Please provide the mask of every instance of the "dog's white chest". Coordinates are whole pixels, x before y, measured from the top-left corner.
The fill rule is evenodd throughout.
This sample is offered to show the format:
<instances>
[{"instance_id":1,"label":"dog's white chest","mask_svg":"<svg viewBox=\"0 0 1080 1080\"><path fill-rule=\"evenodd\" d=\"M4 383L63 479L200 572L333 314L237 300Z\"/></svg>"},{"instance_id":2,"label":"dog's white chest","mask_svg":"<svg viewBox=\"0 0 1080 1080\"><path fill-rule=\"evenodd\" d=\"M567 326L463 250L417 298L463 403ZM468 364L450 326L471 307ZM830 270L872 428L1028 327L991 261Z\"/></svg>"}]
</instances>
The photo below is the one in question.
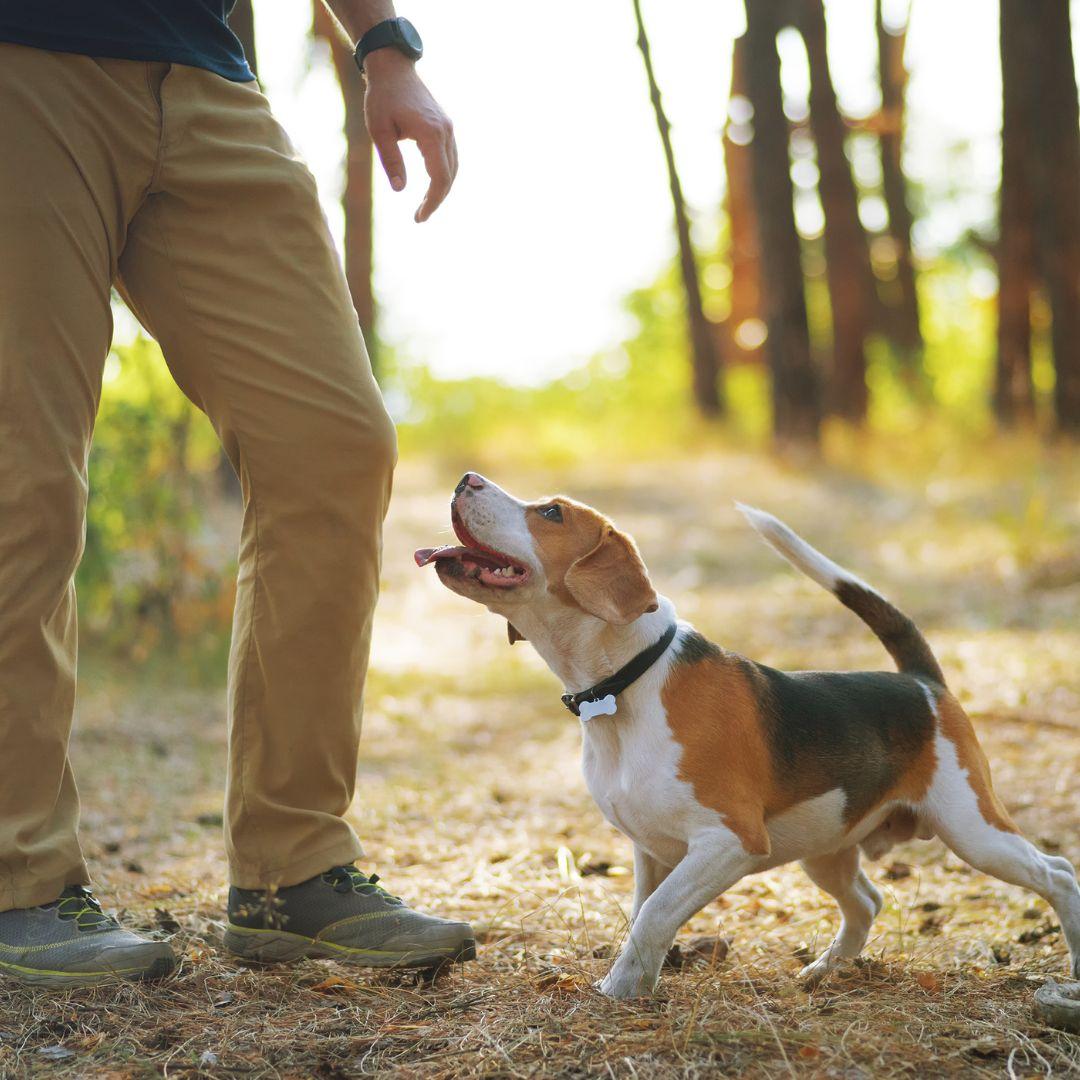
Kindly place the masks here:
<instances>
[{"instance_id":1,"label":"dog's white chest","mask_svg":"<svg viewBox=\"0 0 1080 1080\"><path fill-rule=\"evenodd\" d=\"M661 717L654 723L624 715L622 710L615 717L592 720L584 726L583 771L588 788L606 820L655 857L671 866L685 854L689 831L687 786L676 777L681 750Z\"/></svg>"}]
</instances>

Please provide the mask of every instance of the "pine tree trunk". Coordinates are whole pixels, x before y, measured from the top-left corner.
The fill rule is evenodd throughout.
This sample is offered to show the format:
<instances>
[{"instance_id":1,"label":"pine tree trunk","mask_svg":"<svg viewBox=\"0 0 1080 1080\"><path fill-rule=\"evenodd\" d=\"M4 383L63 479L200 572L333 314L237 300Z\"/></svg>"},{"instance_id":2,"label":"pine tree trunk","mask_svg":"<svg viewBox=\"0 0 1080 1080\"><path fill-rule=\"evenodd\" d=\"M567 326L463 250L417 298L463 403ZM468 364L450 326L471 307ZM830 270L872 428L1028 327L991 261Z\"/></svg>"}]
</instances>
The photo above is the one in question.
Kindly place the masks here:
<instances>
[{"instance_id":1,"label":"pine tree trunk","mask_svg":"<svg viewBox=\"0 0 1080 1080\"><path fill-rule=\"evenodd\" d=\"M999 212L999 240L997 251L999 284L998 305L997 358L993 405L998 422L1005 426L1034 420L1034 397L1031 370L1031 337L1030 314L1031 295L1035 282L1034 219L1028 165L1031 155L1032 80L1035 40L1025 0L1002 0L1000 8L1000 44L1003 96L1002 165Z\"/></svg>"},{"instance_id":2,"label":"pine tree trunk","mask_svg":"<svg viewBox=\"0 0 1080 1080\"><path fill-rule=\"evenodd\" d=\"M729 116L724 128L723 149L726 180L725 206L729 231L729 259L731 270L731 307L727 322L733 345L743 357L761 359L763 349L748 350L739 342L739 329L748 319L762 319L762 309L758 231L754 201L752 154L748 139L751 124L745 117L732 115L732 110L748 100L746 78L745 36L734 41L732 60L732 75L729 99Z\"/></svg>"},{"instance_id":3,"label":"pine tree trunk","mask_svg":"<svg viewBox=\"0 0 1080 1080\"><path fill-rule=\"evenodd\" d=\"M778 14L774 0L746 0L747 23L746 42L748 89L754 112L752 150L763 286L768 328L767 347L772 377L773 431L779 443L817 443L820 425L820 400L818 380L811 356L800 247L794 216L787 120L783 112L779 56L776 45Z\"/></svg>"},{"instance_id":4,"label":"pine tree trunk","mask_svg":"<svg viewBox=\"0 0 1080 1080\"><path fill-rule=\"evenodd\" d=\"M1071 40L1068 0L1029 0L1021 5L1022 15L1036 25L1038 61L1033 65L1034 86L1032 126L1035 150L1030 157L1039 267L1052 315L1052 344L1055 372L1054 402L1058 429L1080 436L1080 113Z\"/></svg>"},{"instance_id":5,"label":"pine tree trunk","mask_svg":"<svg viewBox=\"0 0 1080 1080\"><path fill-rule=\"evenodd\" d=\"M833 333L833 361L827 396L831 411L857 424L865 419L867 404L865 341L872 322L876 298L867 238L859 217L857 191L845 149L847 130L838 108L827 55L825 10L821 0L802 0L799 25L807 51L810 75L810 122L817 149L819 191L825 218L824 241Z\"/></svg>"},{"instance_id":6,"label":"pine tree trunk","mask_svg":"<svg viewBox=\"0 0 1080 1080\"><path fill-rule=\"evenodd\" d=\"M237 0L228 17L229 26L239 39L243 48L245 57L253 73L258 77L258 70L255 40L254 15L252 5L252 0Z\"/></svg>"},{"instance_id":7,"label":"pine tree trunk","mask_svg":"<svg viewBox=\"0 0 1080 1080\"><path fill-rule=\"evenodd\" d=\"M697 265L691 238L690 225L670 138L670 125L665 113L652 64L650 50L640 7L640 0L633 0L638 35L637 42L643 58L652 103L666 163L674 214L692 355L694 399L700 412L708 418L722 414L724 407L720 362L716 337L704 313Z\"/></svg>"},{"instance_id":8,"label":"pine tree trunk","mask_svg":"<svg viewBox=\"0 0 1080 1080\"><path fill-rule=\"evenodd\" d=\"M377 311L373 289L373 148L364 117L364 81L357 68L351 51L338 33L320 0L314 0L314 33L329 43L344 106L346 146L345 181L342 196L345 226L344 241L344 264L350 292L375 374L379 375L377 328Z\"/></svg>"},{"instance_id":9,"label":"pine tree trunk","mask_svg":"<svg viewBox=\"0 0 1080 1080\"><path fill-rule=\"evenodd\" d=\"M898 302L893 309L889 331L896 344L909 351L914 363L914 353L923 345L911 242L912 216L909 206L906 179L902 167L902 149L904 126L904 94L906 79L904 64L904 48L906 29L895 35L884 26L881 0L876 0L875 8L882 104L879 137L884 197L888 214L890 235L894 245L897 269Z\"/></svg>"}]
</instances>

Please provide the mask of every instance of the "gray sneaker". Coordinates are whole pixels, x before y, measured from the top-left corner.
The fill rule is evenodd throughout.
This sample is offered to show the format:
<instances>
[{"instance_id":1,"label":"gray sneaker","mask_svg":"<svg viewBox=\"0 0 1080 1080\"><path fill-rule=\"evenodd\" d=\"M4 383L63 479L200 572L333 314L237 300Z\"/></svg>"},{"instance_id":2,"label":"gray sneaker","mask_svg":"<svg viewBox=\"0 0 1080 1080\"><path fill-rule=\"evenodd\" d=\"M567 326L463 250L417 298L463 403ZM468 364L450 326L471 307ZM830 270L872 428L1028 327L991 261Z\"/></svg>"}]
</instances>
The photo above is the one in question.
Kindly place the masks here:
<instances>
[{"instance_id":1,"label":"gray sneaker","mask_svg":"<svg viewBox=\"0 0 1080 1080\"><path fill-rule=\"evenodd\" d=\"M352 865L335 867L300 884L269 891L230 889L228 905L228 927L223 941L227 950L238 956L260 962L291 961L302 957L329 958L362 966L427 968L475 958L475 939L470 925L421 914L384 890L375 874L367 876Z\"/></svg>"},{"instance_id":2,"label":"gray sneaker","mask_svg":"<svg viewBox=\"0 0 1080 1080\"><path fill-rule=\"evenodd\" d=\"M89 986L117 979L144 980L163 978L172 972L176 965L175 954L166 942L156 941L121 928L116 919L104 913L90 891L82 886L68 886L56 901L41 906L0 912L0 972L30 984L55 988Z\"/></svg>"}]
</instances>

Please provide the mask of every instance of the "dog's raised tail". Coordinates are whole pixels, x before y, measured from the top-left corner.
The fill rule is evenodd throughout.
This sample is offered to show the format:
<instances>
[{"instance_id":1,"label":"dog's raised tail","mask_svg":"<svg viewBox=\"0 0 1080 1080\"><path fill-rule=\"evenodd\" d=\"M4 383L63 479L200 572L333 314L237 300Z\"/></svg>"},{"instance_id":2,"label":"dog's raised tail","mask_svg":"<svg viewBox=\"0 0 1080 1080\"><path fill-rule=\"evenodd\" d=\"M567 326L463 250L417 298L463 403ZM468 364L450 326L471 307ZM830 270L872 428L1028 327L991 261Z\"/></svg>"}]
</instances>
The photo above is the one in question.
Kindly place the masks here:
<instances>
[{"instance_id":1,"label":"dog's raised tail","mask_svg":"<svg viewBox=\"0 0 1080 1080\"><path fill-rule=\"evenodd\" d=\"M926 640L914 622L868 585L820 553L777 518L761 510L737 503L738 508L768 544L794 566L831 593L865 622L881 641L901 672L915 676L930 679L944 686L944 675Z\"/></svg>"}]
</instances>

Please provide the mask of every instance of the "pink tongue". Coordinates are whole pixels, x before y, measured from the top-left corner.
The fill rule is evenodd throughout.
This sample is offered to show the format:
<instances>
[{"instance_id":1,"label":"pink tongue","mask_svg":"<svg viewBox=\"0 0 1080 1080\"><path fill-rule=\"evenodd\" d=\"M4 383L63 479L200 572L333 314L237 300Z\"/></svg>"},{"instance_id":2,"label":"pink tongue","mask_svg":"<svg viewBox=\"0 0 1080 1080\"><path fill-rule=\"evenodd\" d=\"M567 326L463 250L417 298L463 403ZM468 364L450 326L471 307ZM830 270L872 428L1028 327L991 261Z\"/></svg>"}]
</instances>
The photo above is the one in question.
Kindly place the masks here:
<instances>
[{"instance_id":1,"label":"pink tongue","mask_svg":"<svg viewBox=\"0 0 1080 1080\"><path fill-rule=\"evenodd\" d=\"M500 561L488 553L479 551L463 546L449 545L437 548L422 548L415 551L414 558L418 566L422 567L434 561L442 559L467 558L471 561L492 568L500 565Z\"/></svg>"},{"instance_id":2,"label":"pink tongue","mask_svg":"<svg viewBox=\"0 0 1080 1080\"><path fill-rule=\"evenodd\" d=\"M461 547L447 546L436 548L422 548L415 551L414 555L414 559L419 567L423 567L433 561L438 557L453 557L467 550Z\"/></svg>"}]
</instances>

